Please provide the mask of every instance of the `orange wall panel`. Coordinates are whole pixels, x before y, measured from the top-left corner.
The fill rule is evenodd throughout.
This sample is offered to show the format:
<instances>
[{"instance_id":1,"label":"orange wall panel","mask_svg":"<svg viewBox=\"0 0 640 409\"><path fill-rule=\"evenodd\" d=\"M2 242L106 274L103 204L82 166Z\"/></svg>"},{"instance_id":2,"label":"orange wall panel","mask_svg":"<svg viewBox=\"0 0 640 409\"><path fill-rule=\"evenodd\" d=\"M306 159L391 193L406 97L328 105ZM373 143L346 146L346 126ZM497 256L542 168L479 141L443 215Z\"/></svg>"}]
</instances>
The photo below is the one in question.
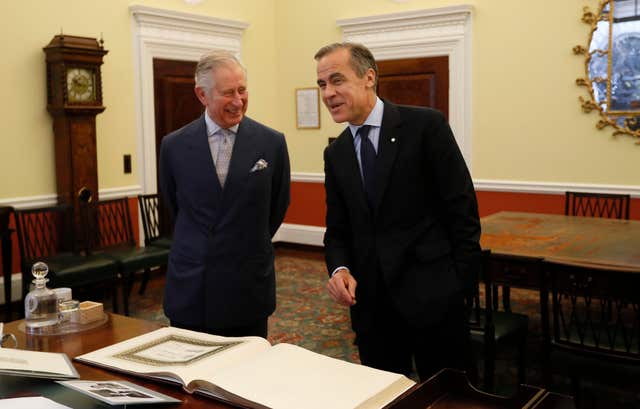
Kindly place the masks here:
<instances>
[{"instance_id":1,"label":"orange wall panel","mask_svg":"<svg viewBox=\"0 0 640 409\"><path fill-rule=\"evenodd\" d=\"M540 213L555 214L564 214L564 195L524 193L481 191L477 191L476 194L478 202L480 218L501 211L516 211Z\"/></svg>"},{"instance_id":2,"label":"orange wall panel","mask_svg":"<svg viewBox=\"0 0 640 409\"><path fill-rule=\"evenodd\" d=\"M291 187L291 202L285 218L285 223L297 224L315 226L325 226L326 201L325 192L323 183L305 182L292 182Z\"/></svg>"},{"instance_id":3,"label":"orange wall panel","mask_svg":"<svg viewBox=\"0 0 640 409\"><path fill-rule=\"evenodd\" d=\"M483 217L501 211L518 211L557 214L564 214L564 194L547 194L487 191L477 191L480 217ZM291 203L285 218L285 223L324 227L326 209L324 184L312 182L291 182ZM134 234L137 240L139 235L138 210L137 199L134 197L129 199L132 223ZM15 232L12 236L13 246L13 272L20 271L17 237ZM640 199L632 199L630 207L630 219L640 220ZM12 218L9 226L15 230L15 223Z\"/></svg>"},{"instance_id":4,"label":"orange wall panel","mask_svg":"<svg viewBox=\"0 0 640 409\"><path fill-rule=\"evenodd\" d=\"M480 216L483 217L501 211L516 211L555 214L564 214L564 194L549 194L506 192L484 191L478 190L477 195ZM291 189L291 204L285 218L286 223L316 226L325 226L324 220L326 208L324 187L323 183L301 182L292 182ZM630 219L640 220L640 199L632 199L630 206Z\"/></svg>"}]
</instances>

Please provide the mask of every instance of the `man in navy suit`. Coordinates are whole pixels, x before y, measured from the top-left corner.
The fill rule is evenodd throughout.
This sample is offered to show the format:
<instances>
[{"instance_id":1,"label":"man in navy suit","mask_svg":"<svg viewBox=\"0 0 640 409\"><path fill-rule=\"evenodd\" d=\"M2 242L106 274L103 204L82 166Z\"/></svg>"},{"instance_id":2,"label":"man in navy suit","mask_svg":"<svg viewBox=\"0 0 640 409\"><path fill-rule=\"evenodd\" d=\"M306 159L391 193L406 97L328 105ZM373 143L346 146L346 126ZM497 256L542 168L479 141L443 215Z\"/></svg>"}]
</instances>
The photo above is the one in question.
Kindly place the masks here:
<instances>
[{"instance_id":1,"label":"man in navy suit","mask_svg":"<svg viewBox=\"0 0 640 409\"><path fill-rule=\"evenodd\" d=\"M366 47L352 43L335 43L317 51L317 80L323 100L335 122L348 122L348 127L324 151L327 213L324 242L329 276L328 289L335 302L351 308L352 327L356 333L361 362L366 365L399 373L410 374L414 361L421 380L425 380L443 367L470 369L473 364L463 295L471 285L471 276L479 261L480 225L475 194L471 178L451 130L442 114L432 109L396 105L376 97L378 73L374 57Z\"/></svg>"},{"instance_id":2,"label":"man in navy suit","mask_svg":"<svg viewBox=\"0 0 640 409\"><path fill-rule=\"evenodd\" d=\"M165 313L173 326L225 336L267 336L268 317L275 310L275 287L274 254L271 240L282 222L289 203L290 167L284 135L245 116L248 100L246 70L232 54L224 51L214 51L203 56L196 67L195 80L195 93L206 109L203 116L162 138L160 155L160 187L174 217L174 237L168 263L164 303Z\"/></svg>"}]
</instances>

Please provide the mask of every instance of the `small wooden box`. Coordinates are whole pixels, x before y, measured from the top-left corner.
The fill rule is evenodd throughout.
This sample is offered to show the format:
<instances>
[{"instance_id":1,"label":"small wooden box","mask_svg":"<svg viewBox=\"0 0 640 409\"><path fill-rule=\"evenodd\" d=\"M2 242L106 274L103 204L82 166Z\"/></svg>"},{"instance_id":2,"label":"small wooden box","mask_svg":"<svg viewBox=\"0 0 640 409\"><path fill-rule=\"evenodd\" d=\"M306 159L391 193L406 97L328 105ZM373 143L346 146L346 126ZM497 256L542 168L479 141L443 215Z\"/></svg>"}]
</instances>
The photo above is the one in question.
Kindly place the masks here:
<instances>
[{"instance_id":1,"label":"small wooden box","mask_svg":"<svg viewBox=\"0 0 640 409\"><path fill-rule=\"evenodd\" d=\"M99 320L103 318L103 304L101 303L90 301L84 301L79 304L79 323L84 324L90 323Z\"/></svg>"}]
</instances>

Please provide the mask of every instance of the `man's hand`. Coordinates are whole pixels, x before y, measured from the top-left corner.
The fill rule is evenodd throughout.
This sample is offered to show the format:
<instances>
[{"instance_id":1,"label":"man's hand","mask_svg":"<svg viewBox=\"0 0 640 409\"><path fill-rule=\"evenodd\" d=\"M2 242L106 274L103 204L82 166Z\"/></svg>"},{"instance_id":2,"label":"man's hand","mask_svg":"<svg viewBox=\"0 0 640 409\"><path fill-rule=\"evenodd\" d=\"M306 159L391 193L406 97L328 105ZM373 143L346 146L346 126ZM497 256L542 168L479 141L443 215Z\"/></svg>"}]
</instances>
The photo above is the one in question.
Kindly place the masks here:
<instances>
[{"instance_id":1,"label":"man's hand","mask_svg":"<svg viewBox=\"0 0 640 409\"><path fill-rule=\"evenodd\" d=\"M347 306L351 306L356 304L355 292L357 284L357 282L354 277L350 274L349 270L345 268L341 268L332 276L327 285L327 288L332 298L339 304Z\"/></svg>"}]
</instances>

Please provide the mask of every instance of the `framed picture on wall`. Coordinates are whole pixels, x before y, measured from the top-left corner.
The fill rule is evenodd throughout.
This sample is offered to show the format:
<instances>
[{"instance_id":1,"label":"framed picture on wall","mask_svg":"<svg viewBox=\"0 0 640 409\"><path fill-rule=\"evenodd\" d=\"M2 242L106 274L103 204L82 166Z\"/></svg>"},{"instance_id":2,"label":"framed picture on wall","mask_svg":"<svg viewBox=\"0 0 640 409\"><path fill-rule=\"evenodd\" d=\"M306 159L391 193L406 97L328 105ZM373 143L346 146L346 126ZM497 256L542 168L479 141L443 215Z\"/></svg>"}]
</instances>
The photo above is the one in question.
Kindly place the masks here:
<instances>
[{"instance_id":1,"label":"framed picture on wall","mask_svg":"<svg viewBox=\"0 0 640 409\"><path fill-rule=\"evenodd\" d=\"M319 91L317 87L313 87L311 88L298 88L295 90L296 106L296 124L298 129L320 129L320 110L319 108L320 104Z\"/></svg>"}]
</instances>

